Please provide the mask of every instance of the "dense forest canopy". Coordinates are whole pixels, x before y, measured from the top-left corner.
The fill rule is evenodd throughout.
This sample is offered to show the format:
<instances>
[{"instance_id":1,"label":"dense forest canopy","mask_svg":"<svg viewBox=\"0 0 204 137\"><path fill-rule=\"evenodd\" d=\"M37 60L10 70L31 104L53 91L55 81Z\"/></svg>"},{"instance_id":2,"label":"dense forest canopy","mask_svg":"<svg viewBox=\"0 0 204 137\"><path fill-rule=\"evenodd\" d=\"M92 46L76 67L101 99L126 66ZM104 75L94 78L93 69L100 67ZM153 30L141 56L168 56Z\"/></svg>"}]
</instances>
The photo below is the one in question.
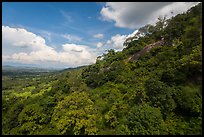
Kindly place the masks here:
<instances>
[{"instance_id":1,"label":"dense forest canopy","mask_svg":"<svg viewBox=\"0 0 204 137\"><path fill-rule=\"evenodd\" d=\"M103 134L122 135L182 135L186 134L193 135L202 135L202 2L190 9L186 13L180 14L170 19L163 18L159 18L157 23L154 25L149 24L139 29L139 32L145 34L142 38L136 35L124 43L125 48L121 52L117 52L111 49L105 54L98 57L95 64L78 68L56 72L37 73L33 72L32 75L25 75L21 76L11 72L3 73L2 79L3 83L2 98L2 134L7 135L44 135L48 134L79 135ZM159 41L162 40L162 44L145 51L151 44ZM143 49L144 53L140 54L137 59L127 60L135 54L140 53Z\"/></svg>"}]
</instances>

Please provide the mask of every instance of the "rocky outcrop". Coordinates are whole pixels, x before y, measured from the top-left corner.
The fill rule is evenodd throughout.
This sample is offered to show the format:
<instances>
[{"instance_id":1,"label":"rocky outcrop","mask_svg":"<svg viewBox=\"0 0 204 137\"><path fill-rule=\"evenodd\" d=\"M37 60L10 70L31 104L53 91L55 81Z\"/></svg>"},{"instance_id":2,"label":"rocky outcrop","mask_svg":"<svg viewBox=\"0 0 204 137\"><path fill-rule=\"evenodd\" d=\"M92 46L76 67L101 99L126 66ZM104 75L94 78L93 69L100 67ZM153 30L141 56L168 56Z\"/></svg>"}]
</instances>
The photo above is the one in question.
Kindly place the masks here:
<instances>
[{"instance_id":1,"label":"rocky outcrop","mask_svg":"<svg viewBox=\"0 0 204 137\"><path fill-rule=\"evenodd\" d=\"M152 44L150 44L144 47L141 51L137 52L128 58L128 61L133 61L138 60L140 56L147 52L151 49L157 46L163 46L164 45L164 41L163 40L159 40L161 41L158 41Z\"/></svg>"}]
</instances>

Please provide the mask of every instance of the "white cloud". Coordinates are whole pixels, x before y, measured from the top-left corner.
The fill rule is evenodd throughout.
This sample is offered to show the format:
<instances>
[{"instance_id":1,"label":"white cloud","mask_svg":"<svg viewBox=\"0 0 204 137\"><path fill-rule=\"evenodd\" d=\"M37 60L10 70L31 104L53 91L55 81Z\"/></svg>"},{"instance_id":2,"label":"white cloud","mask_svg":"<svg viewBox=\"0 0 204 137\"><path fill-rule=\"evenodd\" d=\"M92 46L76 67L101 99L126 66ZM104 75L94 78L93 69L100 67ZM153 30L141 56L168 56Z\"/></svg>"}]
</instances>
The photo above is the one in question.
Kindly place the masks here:
<instances>
[{"instance_id":1,"label":"white cloud","mask_svg":"<svg viewBox=\"0 0 204 137\"><path fill-rule=\"evenodd\" d=\"M99 47L101 51L102 48L104 51L108 49L115 49L117 51L122 51L124 47L124 45L123 45L125 41L127 38L135 36L136 33L137 35L138 31L139 30L137 30L133 31L131 34L125 35L117 34L113 36L108 40L104 43L100 42L99 41L96 45L98 49ZM139 37L138 38L143 36L142 34L137 36Z\"/></svg>"},{"instance_id":2,"label":"white cloud","mask_svg":"<svg viewBox=\"0 0 204 137\"><path fill-rule=\"evenodd\" d=\"M83 38L73 35L68 34L64 34L60 36L62 36L62 37L70 41L81 41L82 39Z\"/></svg>"},{"instance_id":3,"label":"white cloud","mask_svg":"<svg viewBox=\"0 0 204 137\"><path fill-rule=\"evenodd\" d=\"M2 60L6 60L10 59L10 56L4 55L2 55Z\"/></svg>"},{"instance_id":4,"label":"white cloud","mask_svg":"<svg viewBox=\"0 0 204 137\"><path fill-rule=\"evenodd\" d=\"M96 34L92 36L95 38L103 38L104 36L105 35L98 33L100 34Z\"/></svg>"},{"instance_id":5,"label":"white cloud","mask_svg":"<svg viewBox=\"0 0 204 137\"><path fill-rule=\"evenodd\" d=\"M123 44L127 37L126 35L122 35L118 34L116 35L111 37L111 39L106 42L107 45L111 47L117 51L121 51L124 47L123 48Z\"/></svg>"},{"instance_id":6,"label":"white cloud","mask_svg":"<svg viewBox=\"0 0 204 137\"><path fill-rule=\"evenodd\" d=\"M120 51L124 48L123 45L124 41L129 37L132 36L138 32L136 29L132 34L126 35L122 35L118 34L113 36L105 42L100 42L96 43L96 48L90 48L89 46L76 44L72 43L66 43L61 46L61 48L57 48L61 51L58 51L50 46L46 44L46 42L44 38L26 30L22 28L12 28L8 26L2 26L2 40L3 44L2 49L2 62L10 62L28 64L40 64L45 65L48 67L56 67L63 66L72 67L91 64L94 63L97 56L102 54L108 49L115 49L116 51Z\"/></svg>"},{"instance_id":7,"label":"white cloud","mask_svg":"<svg viewBox=\"0 0 204 137\"><path fill-rule=\"evenodd\" d=\"M186 11L191 7L197 4L199 2L116 2L107 2L105 6L101 9L101 15L104 20L109 21L113 21L115 22L115 26L124 28L137 29L147 24L152 24L156 23L158 17L161 16L165 16L166 14L167 18L169 18L178 14Z\"/></svg>"},{"instance_id":8,"label":"white cloud","mask_svg":"<svg viewBox=\"0 0 204 137\"><path fill-rule=\"evenodd\" d=\"M33 33L29 32L26 30L22 28L13 28L6 26L2 26L2 40L3 48L2 46L3 51L9 52L12 53L16 52L16 50L19 51L30 51L45 50L49 50L53 48L46 46L45 39L40 36L38 36ZM12 48L11 50L8 48Z\"/></svg>"},{"instance_id":9,"label":"white cloud","mask_svg":"<svg viewBox=\"0 0 204 137\"><path fill-rule=\"evenodd\" d=\"M83 52L83 50L87 49L84 47L87 47L83 45L69 44L65 44L63 45L62 46L65 52L66 51L70 51L79 52Z\"/></svg>"},{"instance_id":10,"label":"white cloud","mask_svg":"<svg viewBox=\"0 0 204 137\"><path fill-rule=\"evenodd\" d=\"M87 64L95 62L95 60L97 56L97 55L94 54L94 49L91 49L90 47L83 45L69 44L66 44L62 45L62 46L65 52L59 53L62 55L66 54L66 55L70 56L72 60L76 63L80 63L78 64L85 62L87 62ZM64 61L68 63L68 60Z\"/></svg>"},{"instance_id":11,"label":"white cloud","mask_svg":"<svg viewBox=\"0 0 204 137\"><path fill-rule=\"evenodd\" d=\"M96 44L97 48L99 48L105 45L101 42L99 42Z\"/></svg>"},{"instance_id":12,"label":"white cloud","mask_svg":"<svg viewBox=\"0 0 204 137\"><path fill-rule=\"evenodd\" d=\"M46 42L44 38L26 30L21 28L12 28L8 26L2 26L2 34L3 34L2 38L3 42L2 51L2 58L3 62L14 62L26 64L46 64L47 67L57 67L62 66L73 67L82 65L86 65L94 63L97 56L105 52L104 48L109 49L114 49L117 51L119 51L123 49L123 43L127 37L132 35L133 34L126 35L122 35L118 34L114 36L111 37L109 41L103 42L99 42L96 44L97 48L91 48L88 46L84 45L80 45L72 43L66 43L61 46L61 50L57 51L53 48L46 44Z\"/></svg>"},{"instance_id":13,"label":"white cloud","mask_svg":"<svg viewBox=\"0 0 204 137\"><path fill-rule=\"evenodd\" d=\"M179 2L169 3L165 2L159 3L152 3L144 2L146 3L140 2L132 3L124 2L120 3L120 2L115 3L107 2L105 7L102 8L101 13L104 19L108 21L114 20L116 23L115 25L120 27L135 28L141 27L147 24L148 23L155 23L157 18L162 14L170 17L171 16L176 15L185 11L197 3L195 2ZM103 48L110 49L115 49L116 51L120 51L124 48L123 44L127 38L135 36L138 32L137 28L133 33L126 35L117 34L113 36L108 40L104 44ZM141 32L138 36L141 37L145 35L141 34ZM173 14L171 13L173 10Z\"/></svg>"},{"instance_id":14,"label":"white cloud","mask_svg":"<svg viewBox=\"0 0 204 137\"><path fill-rule=\"evenodd\" d=\"M136 36L134 35L138 33L138 30L135 30L135 31L127 36L127 38L130 37Z\"/></svg>"},{"instance_id":15,"label":"white cloud","mask_svg":"<svg viewBox=\"0 0 204 137\"><path fill-rule=\"evenodd\" d=\"M63 44L62 46L62 50L60 51L56 51L56 50L45 43L45 39L33 33L21 28L12 28L8 26L2 26L2 61L5 62L16 62L26 64L46 64L48 68L49 67L57 67L61 66L66 67L74 67L82 65L86 65L94 63L97 56L94 51L96 50L85 45L69 44ZM57 66L52 66L55 65Z\"/></svg>"}]
</instances>

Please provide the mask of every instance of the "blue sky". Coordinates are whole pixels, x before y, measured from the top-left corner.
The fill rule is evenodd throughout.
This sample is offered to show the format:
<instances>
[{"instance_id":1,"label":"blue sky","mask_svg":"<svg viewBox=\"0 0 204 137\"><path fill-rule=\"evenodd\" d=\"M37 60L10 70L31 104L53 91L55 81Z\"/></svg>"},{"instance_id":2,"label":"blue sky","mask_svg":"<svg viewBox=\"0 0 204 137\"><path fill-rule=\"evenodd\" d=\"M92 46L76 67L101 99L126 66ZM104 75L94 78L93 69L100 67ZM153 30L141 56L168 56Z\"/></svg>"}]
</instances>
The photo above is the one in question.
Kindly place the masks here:
<instances>
[{"instance_id":1,"label":"blue sky","mask_svg":"<svg viewBox=\"0 0 204 137\"><path fill-rule=\"evenodd\" d=\"M93 42L97 42L97 39L94 39L92 36L99 33L106 34L103 39L106 40L110 37L116 34L127 34L132 32L132 29L122 28L116 28L113 23L108 22L100 20L100 11L102 7L105 3L85 2L49 2L51 3L45 2L16 2L14 3L11 2L7 3L3 3L3 8L2 12L3 16L3 25L6 25L16 27L22 27L37 34L41 33L38 31L45 31L58 34L64 34L66 33L80 37L83 39L79 44L85 44L89 42L93 46ZM54 41L51 41L55 44L63 44L67 40L60 37L54 36Z\"/></svg>"},{"instance_id":2,"label":"blue sky","mask_svg":"<svg viewBox=\"0 0 204 137\"><path fill-rule=\"evenodd\" d=\"M58 68L73 67L91 64L95 62L96 57L103 54L108 49L115 49L116 51L120 51L124 48L123 45L124 40L128 37L135 31L141 27L149 23L154 24L159 16L167 15L169 18L177 14L185 11L191 7L197 4L197 2L168 2L150 3L146 2L122 3L82 2L2 2L2 36L3 40L2 51L3 64L22 64L41 67L54 67ZM175 13L172 15L172 10Z\"/></svg>"}]
</instances>

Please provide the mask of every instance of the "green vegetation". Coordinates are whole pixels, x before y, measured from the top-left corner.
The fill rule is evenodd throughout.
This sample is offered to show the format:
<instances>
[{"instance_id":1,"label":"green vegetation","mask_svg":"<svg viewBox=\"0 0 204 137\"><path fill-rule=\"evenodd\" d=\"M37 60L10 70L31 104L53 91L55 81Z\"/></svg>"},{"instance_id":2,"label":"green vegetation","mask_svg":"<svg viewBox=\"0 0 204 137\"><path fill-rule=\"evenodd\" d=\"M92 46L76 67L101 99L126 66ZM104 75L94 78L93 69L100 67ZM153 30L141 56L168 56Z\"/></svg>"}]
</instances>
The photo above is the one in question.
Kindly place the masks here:
<instances>
[{"instance_id":1,"label":"green vegetation","mask_svg":"<svg viewBox=\"0 0 204 137\"><path fill-rule=\"evenodd\" d=\"M134 135L202 135L202 2L183 14L180 14L168 20L160 18L156 25L146 25L139 30L147 35L145 36L124 44L125 48L120 52L116 52L111 49L105 54L98 57L95 64L78 68L63 71L34 73L31 75L23 75L12 73L3 73L2 80L3 89L2 92L2 131L4 135L46 135L44 134L53 135L59 134L66 135L92 135L90 134ZM131 61L127 61L128 58L148 45L160 40L164 36L164 45L155 47L143 55L137 60Z\"/></svg>"}]
</instances>

